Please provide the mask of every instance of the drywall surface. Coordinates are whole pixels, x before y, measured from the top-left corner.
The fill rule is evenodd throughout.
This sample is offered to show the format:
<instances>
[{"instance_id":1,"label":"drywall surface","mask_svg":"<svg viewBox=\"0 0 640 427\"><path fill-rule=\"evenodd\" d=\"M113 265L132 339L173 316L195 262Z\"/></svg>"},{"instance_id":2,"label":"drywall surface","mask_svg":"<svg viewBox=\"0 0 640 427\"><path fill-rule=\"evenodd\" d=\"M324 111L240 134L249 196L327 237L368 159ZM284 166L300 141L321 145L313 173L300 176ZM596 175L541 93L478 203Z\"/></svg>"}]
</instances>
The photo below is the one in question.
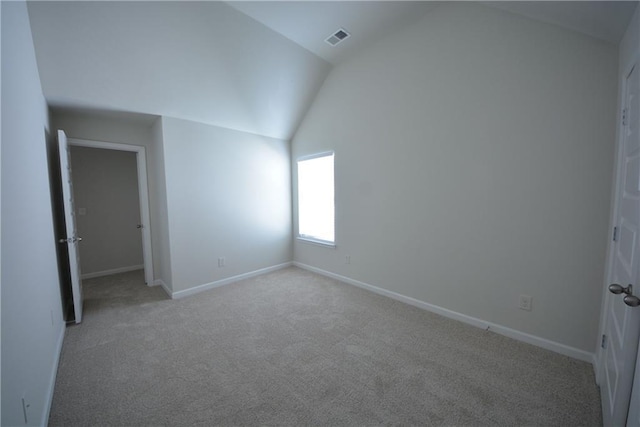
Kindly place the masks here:
<instances>
[{"instance_id":1,"label":"drywall surface","mask_svg":"<svg viewBox=\"0 0 640 427\"><path fill-rule=\"evenodd\" d=\"M472 3L452 3L439 6L417 23L390 36L332 71L292 141L292 158L329 150L335 150L336 198L336 250L294 241L294 260L441 307L585 351L594 353L606 249L614 143L617 55L615 46L566 30ZM533 297L532 312L518 309L520 294Z\"/></svg>"},{"instance_id":2,"label":"drywall surface","mask_svg":"<svg viewBox=\"0 0 640 427\"><path fill-rule=\"evenodd\" d=\"M619 51L620 59L620 68L621 72L630 73L632 64L636 62L640 59L640 8L638 5L623 38L620 43Z\"/></svg>"},{"instance_id":3,"label":"drywall surface","mask_svg":"<svg viewBox=\"0 0 640 427\"><path fill-rule=\"evenodd\" d=\"M79 243L80 251L81 271L83 275L135 267L143 265L142 239L141 230L136 227L140 222L140 204L138 185L136 153L112 150L72 146L71 151L72 176L78 233L84 239Z\"/></svg>"},{"instance_id":4,"label":"drywall surface","mask_svg":"<svg viewBox=\"0 0 640 427\"><path fill-rule=\"evenodd\" d=\"M151 209L153 261L154 265L154 276L156 280L162 282L170 291L172 287L171 272L171 252L169 236L168 207L167 209L167 191L164 154L164 142L162 130L162 118L158 118L154 123L151 130L154 147L147 161L153 165L150 182L154 182L152 193L154 197L150 197Z\"/></svg>"},{"instance_id":5,"label":"drywall surface","mask_svg":"<svg viewBox=\"0 0 640 427\"><path fill-rule=\"evenodd\" d=\"M133 145L144 146L149 150L152 146L151 126L157 118L145 115L123 113L119 114L102 112L55 109L52 115L52 121L56 129L63 129L69 138L83 139Z\"/></svg>"},{"instance_id":6,"label":"drywall surface","mask_svg":"<svg viewBox=\"0 0 640 427\"><path fill-rule=\"evenodd\" d=\"M162 123L171 255L172 290L175 292L291 261L291 208L290 153L289 142L187 121L163 117ZM224 267L219 267L218 258L224 258Z\"/></svg>"},{"instance_id":7,"label":"drywall surface","mask_svg":"<svg viewBox=\"0 0 640 427\"><path fill-rule=\"evenodd\" d=\"M150 2L28 2L44 92L51 104L58 106L95 107L118 111L133 111L181 118L289 140L330 69L330 64L293 42L221 1L188 2L172 1Z\"/></svg>"},{"instance_id":8,"label":"drywall surface","mask_svg":"<svg viewBox=\"0 0 640 427\"><path fill-rule=\"evenodd\" d=\"M48 112L40 84L25 2L1 2L2 34L2 140L1 167L2 197L1 333L2 337L1 358L1 424L9 426L24 425L46 425L51 396L64 329L53 228L52 207L47 160ZM26 424L23 411L23 397L28 403Z\"/></svg>"}]
</instances>

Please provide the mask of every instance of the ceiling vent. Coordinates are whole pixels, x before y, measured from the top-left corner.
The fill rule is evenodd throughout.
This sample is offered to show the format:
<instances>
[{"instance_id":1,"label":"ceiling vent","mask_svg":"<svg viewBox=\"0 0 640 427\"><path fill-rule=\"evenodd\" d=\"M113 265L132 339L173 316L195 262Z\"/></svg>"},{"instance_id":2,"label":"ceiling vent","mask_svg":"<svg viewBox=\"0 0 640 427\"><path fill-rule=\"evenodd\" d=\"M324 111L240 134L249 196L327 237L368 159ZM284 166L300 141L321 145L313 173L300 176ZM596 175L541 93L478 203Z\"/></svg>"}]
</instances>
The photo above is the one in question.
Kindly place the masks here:
<instances>
[{"instance_id":1,"label":"ceiling vent","mask_svg":"<svg viewBox=\"0 0 640 427\"><path fill-rule=\"evenodd\" d=\"M332 46L335 46L339 43L351 36L350 35L347 31L341 28L340 28L326 39L324 41Z\"/></svg>"}]
</instances>

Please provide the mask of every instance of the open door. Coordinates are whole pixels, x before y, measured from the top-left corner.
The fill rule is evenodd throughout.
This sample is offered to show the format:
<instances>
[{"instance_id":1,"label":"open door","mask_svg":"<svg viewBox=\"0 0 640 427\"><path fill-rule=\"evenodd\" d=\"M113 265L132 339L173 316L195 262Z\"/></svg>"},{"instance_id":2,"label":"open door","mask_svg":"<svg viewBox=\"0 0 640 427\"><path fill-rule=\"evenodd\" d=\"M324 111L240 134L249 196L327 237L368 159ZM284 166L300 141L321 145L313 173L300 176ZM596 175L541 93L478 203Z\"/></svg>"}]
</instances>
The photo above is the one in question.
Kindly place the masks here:
<instances>
[{"instance_id":1,"label":"open door","mask_svg":"<svg viewBox=\"0 0 640 427\"><path fill-rule=\"evenodd\" d=\"M66 245L68 249L73 300L75 319L75 323L80 323L82 319L83 301L80 271L80 266L78 242L83 239L77 236L77 232L75 218L75 211L71 173L70 153L66 135L63 130L58 130L58 139L62 188L64 212L65 220L66 236L60 238L59 242Z\"/></svg>"},{"instance_id":2,"label":"open door","mask_svg":"<svg viewBox=\"0 0 640 427\"><path fill-rule=\"evenodd\" d=\"M638 357L636 363L632 393L626 427L640 427L640 357ZM637 353L640 355L640 346Z\"/></svg>"},{"instance_id":3,"label":"open door","mask_svg":"<svg viewBox=\"0 0 640 427\"><path fill-rule=\"evenodd\" d=\"M627 76L624 82L624 100L623 121L621 131L621 142L619 146L614 212L616 229L611 256L609 293L605 302L603 347L599 370L604 426L624 426L629 416L629 425L639 426L638 418L633 424L632 418L637 416L638 403L631 400L632 392L637 400L640 390L633 390L634 377L637 363L640 334L640 225L640 70L636 65Z\"/></svg>"}]
</instances>

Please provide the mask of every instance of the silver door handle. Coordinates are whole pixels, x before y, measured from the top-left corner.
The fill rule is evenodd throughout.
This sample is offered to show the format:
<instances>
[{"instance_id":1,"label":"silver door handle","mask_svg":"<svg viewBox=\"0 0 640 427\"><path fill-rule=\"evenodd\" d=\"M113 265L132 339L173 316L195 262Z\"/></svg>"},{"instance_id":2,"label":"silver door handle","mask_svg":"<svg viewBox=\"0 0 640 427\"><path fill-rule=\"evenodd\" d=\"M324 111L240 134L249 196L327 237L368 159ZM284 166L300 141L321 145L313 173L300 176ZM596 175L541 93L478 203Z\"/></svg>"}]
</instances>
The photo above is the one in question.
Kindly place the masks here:
<instances>
[{"instance_id":1,"label":"silver door handle","mask_svg":"<svg viewBox=\"0 0 640 427\"><path fill-rule=\"evenodd\" d=\"M629 306L632 307L636 307L640 306L640 300L637 296L633 295L626 295L623 299L624 303Z\"/></svg>"},{"instance_id":2,"label":"silver door handle","mask_svg":"<svg viewBox=\"0 0 640 427\"><path fill-rule=\"evenodd\" d=\"M608 288L611 293L618 294L622 294L622 293L626 294L623 300L625 304L631 307L636 307L640 306L640 300L637 296L633 295L633 287L630 283L627 287L623 287L618 284L611 284Z\"/></svg>"},{"instance_id":3,"label":"silver door handle","mask_svg":"<svg viewBox=\"0 0 640 427\"><path fill-rule=\"evenodd\" d=\"M143 226L142 224L137 224L136 228L140 229L144 227Z\"/></svg>"},{"instance_id":4,"label":"silver door handle","mask_svg":"<svg viewBox=\"0 0 640 427\"><path fill-rule=\"evenodd\" d=\"M620 294L624 293L628 295L632 295L632 285L630 285L625 288L618 284L610 284L608 288L610 292L614 293L615 294Z\"/></svg>"}]
</instances>

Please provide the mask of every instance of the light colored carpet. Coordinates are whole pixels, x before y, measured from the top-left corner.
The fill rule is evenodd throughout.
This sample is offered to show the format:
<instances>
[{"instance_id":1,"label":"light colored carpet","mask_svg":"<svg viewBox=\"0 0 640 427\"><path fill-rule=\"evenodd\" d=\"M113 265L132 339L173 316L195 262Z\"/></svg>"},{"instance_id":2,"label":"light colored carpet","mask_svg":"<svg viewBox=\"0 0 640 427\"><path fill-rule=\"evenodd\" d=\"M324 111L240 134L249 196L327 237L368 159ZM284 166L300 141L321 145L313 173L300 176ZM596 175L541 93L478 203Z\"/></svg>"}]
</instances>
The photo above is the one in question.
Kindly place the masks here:
<instances>
[{"instance_id":1,"label":"light colored carpet","mask_svg":"<svg viewBox=\"0 0 640 427\"><path fill-rule=\"evenodd\" d=\"M178 300L169 300L161 289L145 287L141 270L85 281L85 316L83 324L67 328L50 417L51 426L140 425L190 426L195 425L495 425L586 426L601 425L599 396L590 365L406 305L298 268L289 268Z\"/></svg>"}]
</instances>

